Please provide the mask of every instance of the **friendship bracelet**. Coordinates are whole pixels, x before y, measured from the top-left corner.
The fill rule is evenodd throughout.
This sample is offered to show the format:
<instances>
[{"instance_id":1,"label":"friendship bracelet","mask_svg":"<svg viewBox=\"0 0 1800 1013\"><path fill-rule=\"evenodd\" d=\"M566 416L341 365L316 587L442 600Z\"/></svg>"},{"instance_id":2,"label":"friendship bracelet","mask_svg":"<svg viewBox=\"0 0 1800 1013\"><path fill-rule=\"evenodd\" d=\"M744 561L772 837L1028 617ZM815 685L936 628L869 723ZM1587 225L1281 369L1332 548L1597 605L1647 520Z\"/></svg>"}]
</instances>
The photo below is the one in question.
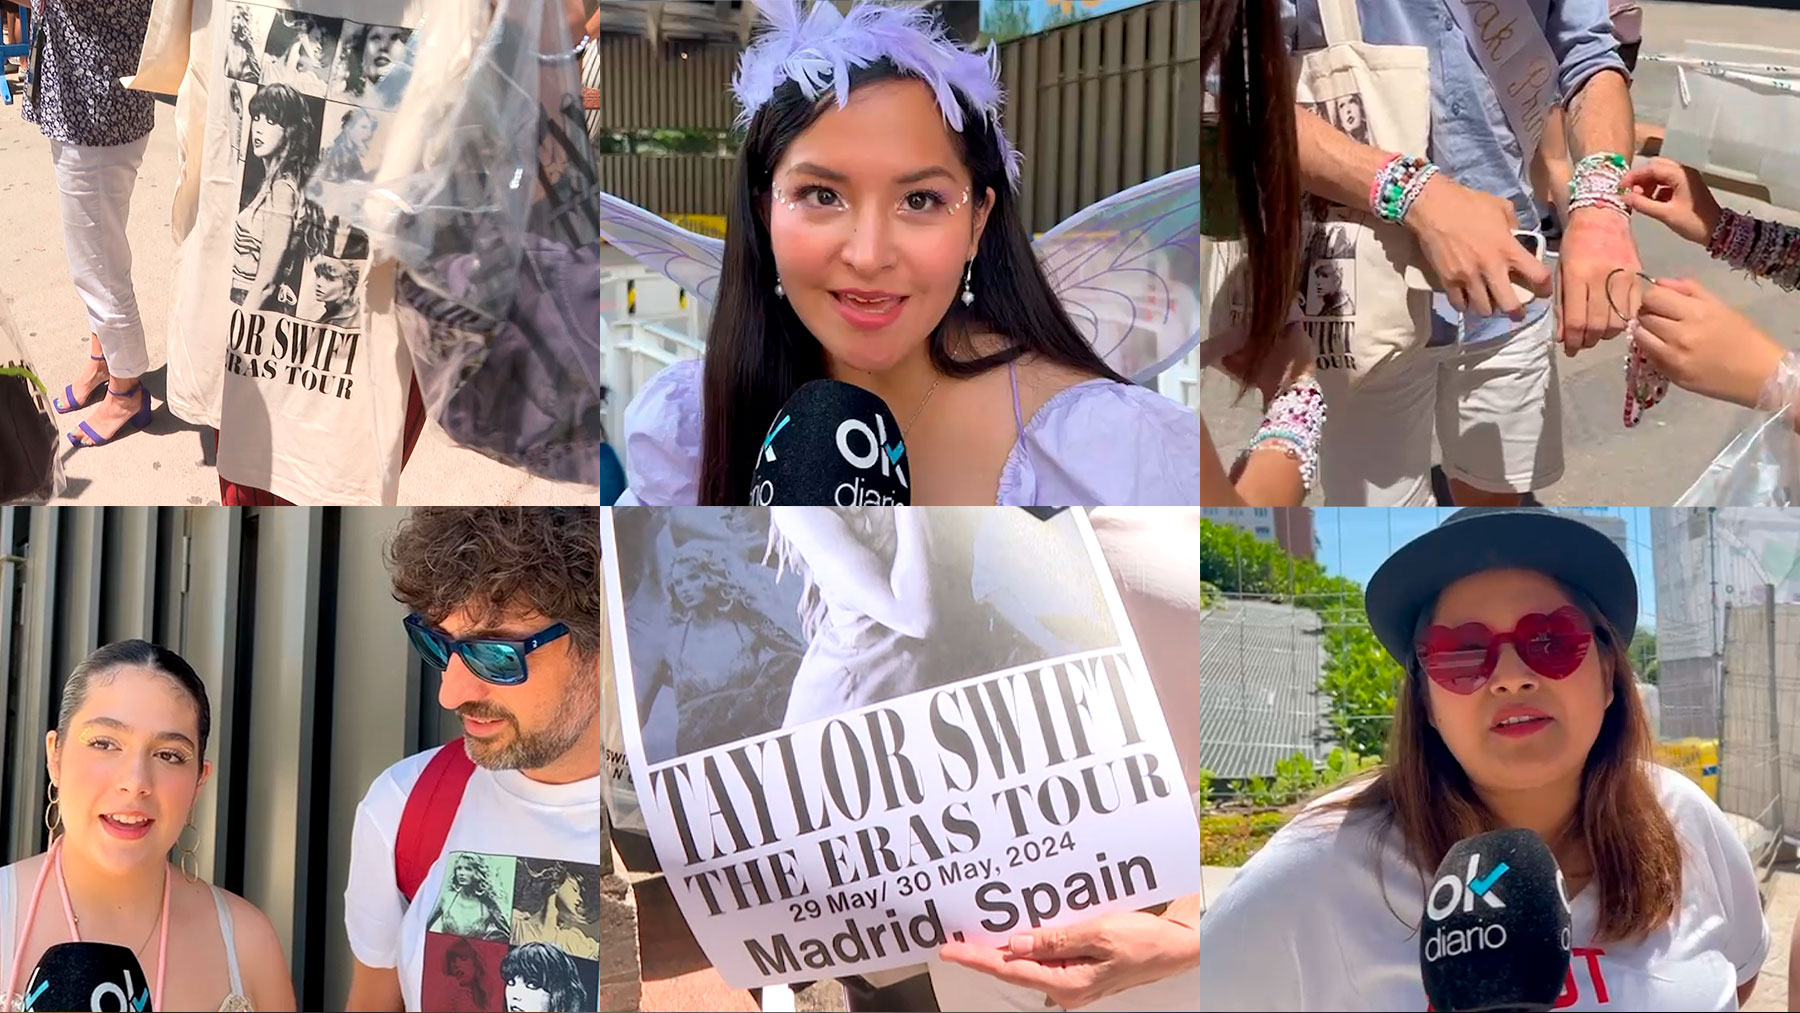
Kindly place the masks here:
<instances>
[{"instance_id":1,"label":"friendship bracelet","mask_svg":"<svg viewBox=\"0 0 1800 1013\"><path fill-rule=\"evenodd\" d=\"M1623 197L1623 180L1629 166L1624 156L1614 153L1597 153L1584 157L1577 165L1569 189L1570 198L1569 205L1571 211L1587 207L1605 207L1629 218L1631 212Z\"/></svg>"},{"instance_id":2,"label":"friendship bracelet","mask_svg":"<svg viewBox=\"0 0 1800 1013\"><path fill-rule=\"evenodd\" d=\"M1298 462L1303 489L1310 494L1317 476L1318 446L1326 416L1324 396L1315 377L1308 375L1296 380L1271 400L1262 425L1237 459L1240 466L1255 450L1277 449Z\"/></svg>"},{"instance_id":3,"label":"friendship bracelet","mask_svg":"<svg viewBox=\"0 0 1800 1013\"><path fill-rule=\"evenodd\" d=\"M1624 363L1625 381L1623 425L1632 429L1640 423L1645 413L1666 397L1670 380L1651 363L1636 336L1638 321L1636 315L1627 316L1614 301L1612 291L1612 278L1622 273L1630 273L1648 285L1656 284L1655 279L1642 272L1629 272L1624 268L1614 268L1607 276L1604 291L1610 310L1626 322L1623 334L1629 344Z\"/></svg>"},{"instance_id":4,"label":"friendship bracelet","mask_svg":"<svg viewBox=\"0 0 1800 1013\"><path fill-rule=\"evenodd\" d=\"M1438 171L1437 167L1426 159L1415 156L1396 155L1388 160L1374 178L1370 194L1370 207L1381 220L1396 224L1402 222L1413 205L1421 195L1426 184Z\"/></svg>"},{"instance_id":5,"label":"friendship bracelet","mask_svg":"<svg viewBox=\"0 0 1800 1013\"><path fill-rule=\"evenodd\" d=\"M1756 277L1770 280L1785 290L1800 288L1800 228L1771 221L1760 220L1729 209L1722 209L1720 219L1707 246L1709 255Z\"/></svg>"}]
</instances>

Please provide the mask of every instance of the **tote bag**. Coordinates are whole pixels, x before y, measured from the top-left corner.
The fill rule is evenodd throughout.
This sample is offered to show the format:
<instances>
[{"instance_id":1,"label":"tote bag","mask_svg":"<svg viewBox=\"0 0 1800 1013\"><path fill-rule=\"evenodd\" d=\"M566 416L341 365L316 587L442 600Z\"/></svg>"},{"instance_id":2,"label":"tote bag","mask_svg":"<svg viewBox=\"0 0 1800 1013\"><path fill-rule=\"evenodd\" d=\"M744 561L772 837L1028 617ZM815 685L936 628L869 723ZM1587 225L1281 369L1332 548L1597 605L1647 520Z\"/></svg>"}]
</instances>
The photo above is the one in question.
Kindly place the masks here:
<instances>
[{"instance_id":1,"label":"tote bag","mask_svg":"<svg viewBox=\"0 0 1800 1013\"><path fill-rule=\"evenodd\" d=\"M1366 207L1347 208L1312 195L1303 196L1302 242L1297 310L1301 324L1316 347L1315 367L1327 395L1350 387L1389 357L1422 343L1429 334L1432 288L1418 265L1423 261L1414 236L1404 227L1383 222ZM1327 46L1295 55L1296 101L1360 143L1411 155L1424 155L1430 135L1430 86L1428 54L1424 47L1373 45L1364 42L1355 0L1318 0Z\"/></svg>"}]
</instances>

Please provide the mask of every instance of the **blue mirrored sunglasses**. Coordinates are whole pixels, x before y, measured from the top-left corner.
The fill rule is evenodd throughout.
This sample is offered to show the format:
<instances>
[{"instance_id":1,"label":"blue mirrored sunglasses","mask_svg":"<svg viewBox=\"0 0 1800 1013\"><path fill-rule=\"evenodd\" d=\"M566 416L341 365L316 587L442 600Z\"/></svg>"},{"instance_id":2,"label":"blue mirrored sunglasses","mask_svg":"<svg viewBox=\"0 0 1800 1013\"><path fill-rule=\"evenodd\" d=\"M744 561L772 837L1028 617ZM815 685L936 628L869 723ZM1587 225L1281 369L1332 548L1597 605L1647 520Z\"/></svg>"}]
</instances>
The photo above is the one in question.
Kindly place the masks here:
<instances>
[{"instance_id":1,"label":"blue mirrored sunglasses","mask_svg":"<svg viewBox=\"0 0 1800 1013\"><path fill-rule=\"evenodd\" d=\"M430 627L420 615L410 614L404 620L405 628L414 649L426 663L440 670L446 669L452 652L459 654L471 672L483 681L498 685L515 686L524 683L528 677L526 655L535 650L568 634L570 629L560 621L522 640L478 638L458 640Z\"/></svg>"}]
</instances>

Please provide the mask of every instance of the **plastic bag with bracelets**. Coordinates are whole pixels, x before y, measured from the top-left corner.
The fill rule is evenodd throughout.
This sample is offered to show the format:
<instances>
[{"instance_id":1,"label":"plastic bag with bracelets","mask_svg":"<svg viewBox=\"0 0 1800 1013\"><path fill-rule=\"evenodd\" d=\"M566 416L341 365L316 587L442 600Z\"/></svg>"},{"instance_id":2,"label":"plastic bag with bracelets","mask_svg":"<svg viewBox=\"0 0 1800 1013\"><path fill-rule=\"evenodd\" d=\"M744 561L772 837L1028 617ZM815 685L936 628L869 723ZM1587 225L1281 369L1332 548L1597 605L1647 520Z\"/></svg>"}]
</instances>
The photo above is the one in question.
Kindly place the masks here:
<instances>
[{"instance_id":1,"label":"plastic bag with bracelets","mask_svg":"<svg viewBox=\"0 0 1800 1013\"><path fill-rule=\"evenodd\" d=\"M1700 477L1674 504L1678 507L1788 507L1800 505L1800 435L1795 434L1796 412L1800 412L1800 353L1788 352L1767 383L1758 404L1758 420L1735 437L1709 464Z\"/></svg>"},{"instance_id":2,"label":"plastic bag with bracelets","mask_svg":"<svg viewBox=\"0 0 1800 1013\"><path fill-rule=\"evenodd\" d=\"M317 202L366 231L376 249L397 262L395 307L428 413L456 442L542 477L597 486L600 456L598 180L581 102L579 55L557 10L536 0L446 0L416 33L403 62L382 81L400 108L369 149L380 151L378 171L366 175L335 169L358 161L325 157L308 190Z\"/></svg>"},{"instance_id":3,"label":"plastic bag with bracelets","mask_svg":"<svg viewBox=\"0 0 1800 1013\"><path fill-rule=\"evenodd\" d=\"M24 346L4 295L0 293L0 503L45 502L62 494L65 484L57 428L51 406L51 397L24 352Z\"/></svg>"}]
</instances>

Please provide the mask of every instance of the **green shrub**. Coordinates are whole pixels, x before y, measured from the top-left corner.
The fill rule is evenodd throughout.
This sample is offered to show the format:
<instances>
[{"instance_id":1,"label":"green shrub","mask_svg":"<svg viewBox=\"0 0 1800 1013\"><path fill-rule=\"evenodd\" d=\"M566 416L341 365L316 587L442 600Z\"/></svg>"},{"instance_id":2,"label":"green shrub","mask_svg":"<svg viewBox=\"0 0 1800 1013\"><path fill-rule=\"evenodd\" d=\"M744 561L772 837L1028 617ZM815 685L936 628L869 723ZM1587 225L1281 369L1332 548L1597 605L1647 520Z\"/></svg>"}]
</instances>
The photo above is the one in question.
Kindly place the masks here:
<instances>
[{"instance_id":1,"label":"green shrub","mask_svg":"<svg viewBox=\"0 0 1800 1013\"><path fill-rule=\"evenodd\" d=\"M1261 597L1311 610L1320 617L1323 633L1321 647L1325 655L1319 686L1331 700L1330 724L1333 742L1367 757L1381 754L1403 672L1369 630L1361 585L1347 579L1328 575L1315 561L1297 559L1273 544L1259 540L1248 530L1202 520L1201 583L1215 585L1222 593Z\"/></svg>"}]
</instances>

